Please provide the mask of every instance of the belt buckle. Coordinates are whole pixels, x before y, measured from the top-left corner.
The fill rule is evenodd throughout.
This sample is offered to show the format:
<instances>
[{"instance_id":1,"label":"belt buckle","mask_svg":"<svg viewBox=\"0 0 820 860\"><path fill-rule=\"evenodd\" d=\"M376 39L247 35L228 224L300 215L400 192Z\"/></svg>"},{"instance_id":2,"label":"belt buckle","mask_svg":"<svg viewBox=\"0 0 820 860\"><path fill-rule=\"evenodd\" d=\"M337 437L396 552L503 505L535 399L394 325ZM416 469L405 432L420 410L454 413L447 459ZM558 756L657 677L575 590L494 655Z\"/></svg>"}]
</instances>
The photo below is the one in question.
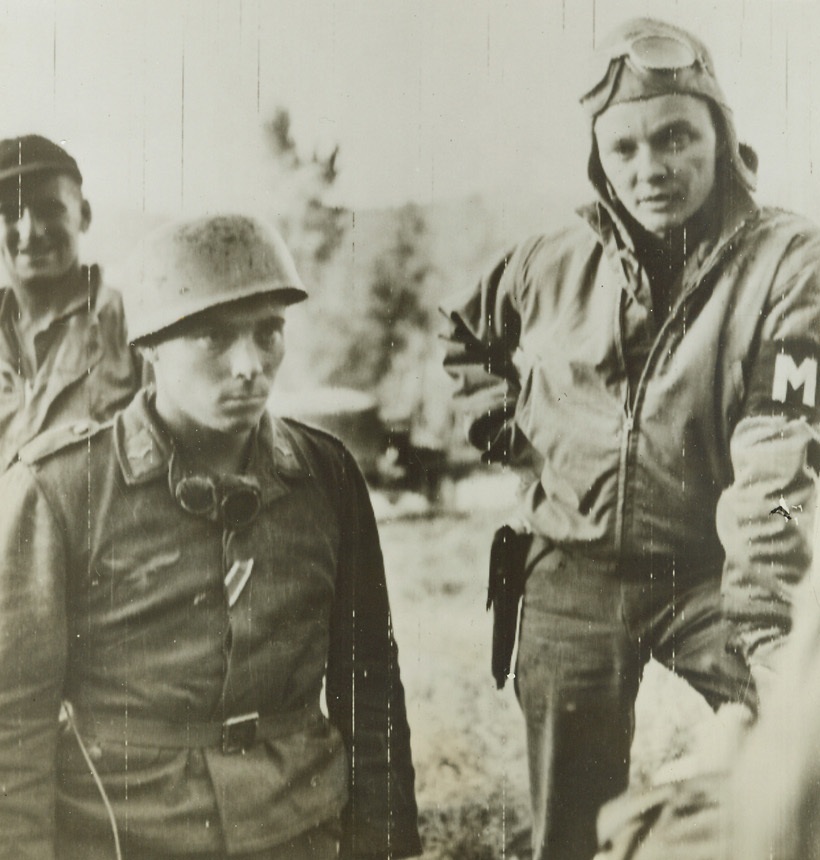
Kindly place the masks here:
<instances>
[{"instance_id":1,"label":"belt buckle","mask_svg":"<svg viewBox=\"0 0 820 860\"><path fill-rule=\"evenodd\" d=\"M259 718L259 712L253 712L243 715L229 718L223 722L222 731L222 749L224 755L242 753L255 743Z\"/></svg>"}]
</instances>

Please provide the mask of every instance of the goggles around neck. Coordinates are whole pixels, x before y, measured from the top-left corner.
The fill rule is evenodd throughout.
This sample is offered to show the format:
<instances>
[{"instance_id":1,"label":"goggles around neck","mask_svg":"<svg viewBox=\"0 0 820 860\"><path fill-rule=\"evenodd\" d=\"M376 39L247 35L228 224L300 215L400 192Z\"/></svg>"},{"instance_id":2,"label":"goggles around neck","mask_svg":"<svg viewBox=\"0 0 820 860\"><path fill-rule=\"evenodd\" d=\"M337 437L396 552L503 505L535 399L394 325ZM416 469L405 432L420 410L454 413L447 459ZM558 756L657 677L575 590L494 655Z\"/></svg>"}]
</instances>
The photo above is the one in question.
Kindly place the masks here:
<instances>
[{"instance_id":1,"label":"goggles around neck","mask_svg":"<svg viewBox=\"0 0 820 860\"><path fill-rule=\"evenodd\" d=\"M180 476L176 468L175 455L172 454L169 470L169 487L178 504L187 512L220 524L224 530L231 532L244 530L252 524L261 510L262 502L260 487L255 480L238 476L216 479L210 476L198 474Z\"/></svg>"}]
</instances>

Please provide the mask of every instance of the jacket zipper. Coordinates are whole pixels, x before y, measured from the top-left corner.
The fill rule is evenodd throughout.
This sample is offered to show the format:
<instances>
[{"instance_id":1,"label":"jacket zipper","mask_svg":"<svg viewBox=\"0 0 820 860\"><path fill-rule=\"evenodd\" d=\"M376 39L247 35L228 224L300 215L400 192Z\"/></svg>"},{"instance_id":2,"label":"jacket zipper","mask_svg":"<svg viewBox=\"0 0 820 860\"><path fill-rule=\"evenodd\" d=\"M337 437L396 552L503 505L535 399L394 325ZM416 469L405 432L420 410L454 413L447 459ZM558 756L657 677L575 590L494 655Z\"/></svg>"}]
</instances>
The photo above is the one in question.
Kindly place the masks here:
<instances>
[{"instance_id":1,"label":"jacket zipper","mask_svg":"<svg viewBox=\"0 0 820 860\"><path fill-rule=\"evenodd\" d=\"M634 426L634 416L628 403L625 411L624 420L621 427L621 439L618 478L618 498L616 512L616 533L615 537L617 557L620 557L623 545L623 540L625 513L627 466L632 433Z\"/></svg>"},{"instance_id":2,"label":"jacket zipper","mask_svg":"<svg viewBox=\"0 0 820 860\"><path fill-rule=\"evenodd\" d=\"M624 349L624 324L623 313L624 289L620 294L617 309L616 334L616 345L623 372L627 381L623 420L621 431L615 530L615 550L618 557L622 554L624 538L626 498L630 448L640 408L651 371L672 324L680 317L692 297L699 291L707 275L714 270L734 238L750 221L744 221L720 244L698 270L688 289L683 290L680 298L658 332L642 369L633 397L630 385Z\"/></svg>"},{"instance_id":3,"label":"jacket zipper","mask_svg":"<svg viewBox=\"0 0 820 860\"><path fill-rule=\"evenodd\" d=\"M626 480L628 453L631 434L634 426L634 417L632 407L632 393L624 346L625 333L624 314L625 286L620 292L616 306L615 335L615 344L618 357L626 382L626 388L623 420L620 431L621 435L620 445L616 502L615 545L616 554L620 557L623 541Z\"/></svg>"}]
</instances>

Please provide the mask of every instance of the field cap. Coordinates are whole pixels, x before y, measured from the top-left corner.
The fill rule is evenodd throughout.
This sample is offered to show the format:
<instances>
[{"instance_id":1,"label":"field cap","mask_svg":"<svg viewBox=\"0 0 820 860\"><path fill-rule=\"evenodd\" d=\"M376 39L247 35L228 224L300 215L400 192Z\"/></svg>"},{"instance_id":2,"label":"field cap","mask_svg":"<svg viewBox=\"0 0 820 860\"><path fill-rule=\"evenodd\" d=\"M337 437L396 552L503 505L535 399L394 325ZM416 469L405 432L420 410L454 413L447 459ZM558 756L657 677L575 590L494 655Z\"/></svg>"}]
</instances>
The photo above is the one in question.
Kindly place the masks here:
<instances>
[{"instance_id":1,"label":"field cap","mask_svg":"<svg viewBox=\"0 0 820 860\"><path fill-rule=\"evenodd\" d=\"M42 173L55 173L67 175L73 178L78 184L82 184L82 176L75 159L57 144L39 135L31 134L0 141L0 185L23 175Z\"/></svg>"}]
</instances>

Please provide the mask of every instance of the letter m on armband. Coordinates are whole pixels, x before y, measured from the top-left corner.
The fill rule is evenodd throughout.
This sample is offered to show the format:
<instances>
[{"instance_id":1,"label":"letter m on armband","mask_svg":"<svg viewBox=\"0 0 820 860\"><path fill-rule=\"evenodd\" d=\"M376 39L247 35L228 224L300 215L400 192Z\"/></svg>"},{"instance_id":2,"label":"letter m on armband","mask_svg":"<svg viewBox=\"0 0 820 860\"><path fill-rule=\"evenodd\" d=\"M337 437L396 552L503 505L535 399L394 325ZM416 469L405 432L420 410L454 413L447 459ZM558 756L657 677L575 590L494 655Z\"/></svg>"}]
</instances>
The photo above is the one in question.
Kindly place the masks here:
<instances>
[{"instance_id":1,"label":"letter m on armband","mask_svg":"<svg viewBox=\"0 0 820 860\"><path fill-rule=\"evenodd\" d=\"M793 357L786 353L779 353L775 359L772 396L774 401L785 403L789 400L790 391L797 395L802 391L802 404L808 409L814 408L816 403L818 362L815 358L804 358L798 367Z\"/></svg>"},{"instance_id":2,"label":"letter m on armband","mask_svg":"<svg viewBox=\"0 0 820 860\"><path fill-rule=\"evenodd\" d=\"M752 372L746 414L782 414L794 417L805 416L814 420L820 419L820 410L818 402L818 373L820 369L820 345L812 341L802 339L768 342L763 344Z\"/></svg>"}]
</instances>

